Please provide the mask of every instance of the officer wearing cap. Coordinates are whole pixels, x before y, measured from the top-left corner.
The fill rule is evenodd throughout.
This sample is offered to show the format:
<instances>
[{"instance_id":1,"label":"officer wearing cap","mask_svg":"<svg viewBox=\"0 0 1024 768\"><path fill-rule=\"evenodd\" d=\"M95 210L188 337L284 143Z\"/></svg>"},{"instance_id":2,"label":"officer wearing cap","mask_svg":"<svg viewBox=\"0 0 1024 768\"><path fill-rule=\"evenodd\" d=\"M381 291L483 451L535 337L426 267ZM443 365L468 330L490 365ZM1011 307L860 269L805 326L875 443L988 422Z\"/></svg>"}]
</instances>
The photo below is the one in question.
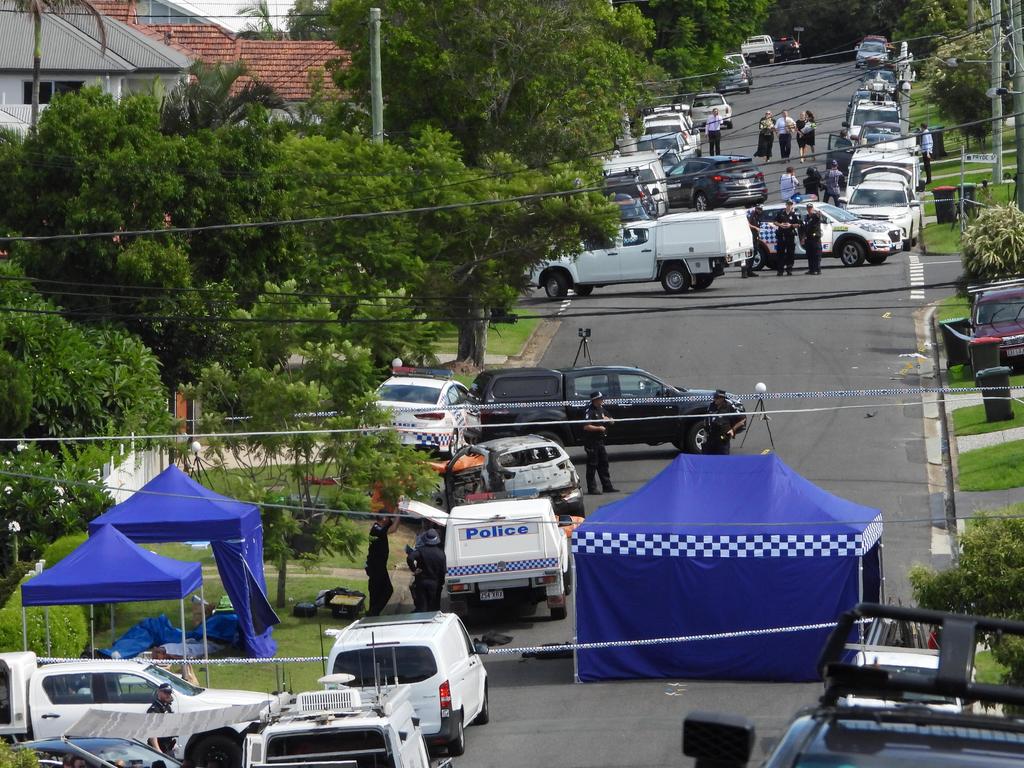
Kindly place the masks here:
<instances>
[{"instance_id":1,"label":"officer wearing cap","mask_svg":"<svg viewBox=\"0 0 1024 768\"><path fill-rule=\"evenodd\" d=\"M706 455L729 455L731 450L731 441L744 427L746 423L746 417L737 411L735 406L729 399L724 389L717 389L714 394L712 402L708 408L708 414L705 420L707 435L702 451Z\"/></svg>"},{"instance_id":2,"label":"officer wearing cap","mask_svg":"<svg viewBox=\"0 0 1024 768\"><path fill-rule=\"evenodd\" d=\"M821 275L821 261L822 219L815 209L813 203L807 203L806 208L807 213L803 223L800 228L801 242L807 256L809 269L806 274L813 275Z\"/></svg>"},{"instance_id":3,"label":"officer wearing cap","mask_svg":"<svg viewBox=\"0 0 1024 768\"><path fill-rule=\"evenodd\" d=\"M794 262L796 237L800 224L800 219L797 213L792 199L787 199L784 208L776 216L777 240L776 269L778 277L785 273L791 276Z\"/></svg>"},{"instance_id":4,"label":"officer wearing cap","mask_svg":"<svg viewBox=\"0 0 1024 768\"><path fill-rule=\"evenodd\" d=\"M618 491L612 484L609 471L609 465L605 443L607 430L614 422L603 408L604 394L598 390L590 394L590 404L584 415L583 442L587 457L587 469L586 474L588 493L594 495L600 495L602 491L597 489L597 478L599 477L604 492L613 493Z\"/></svg>"},{"instance_id":5,"label":"officer wearing cap","mask_svg":"<svg viewBox=\"0 0 1024 768\"><path fill-rule=\"evenodd\" d=\"M756 251L759 243L763 243L760 234L760 218L763 213L763 206L759 203L747 211L747 216L748 226L751 230L754 249ZM745 278L749 276L756 277L757 273L752 267L753 258L741 263L741 277Z\"/></svg>"},{"instance_id":6,"label":"officer wearing cap","mask_svg":"<svg viewBox=\"0 0 1024 768\"><path fill-rule=\"evenodd\" d=\"M435 529L429 529L423 535L421 544L409 554L408 563L414 574L412 589L415 612L439 611L442 590L446 574L446 558L439 534Z\"/></svg>"},{"instance_id":7,"label":"officer wearing cap","mask_svg":"<svg viewBox=\"0 0 1024 768\"><path fill-rule=\"evenodd\" d=\"M173 696L173 687L166 682L157 687L153 701L147 710L147 714L166 714L172 712ZM176 742L175 737L153 737L147 741L153 748L164 754L172 755Z\"/></svg>"}]
</instances>

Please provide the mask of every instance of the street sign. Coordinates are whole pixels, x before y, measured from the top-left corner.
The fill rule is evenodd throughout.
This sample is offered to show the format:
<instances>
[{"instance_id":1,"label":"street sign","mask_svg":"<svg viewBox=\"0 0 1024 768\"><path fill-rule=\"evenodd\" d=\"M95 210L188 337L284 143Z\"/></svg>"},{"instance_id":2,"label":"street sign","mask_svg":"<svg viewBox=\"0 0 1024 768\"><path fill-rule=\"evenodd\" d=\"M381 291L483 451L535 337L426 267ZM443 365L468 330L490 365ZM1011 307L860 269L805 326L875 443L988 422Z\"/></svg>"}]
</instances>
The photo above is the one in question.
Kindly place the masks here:
<instances>
[{"instance_id":1,"label":"street sign","mask_svg":"<svg viewBox=\"0 0 1024 768\"><path fill-rule=\"evenodd\" d=\"M987 163L994 164L996 161L996 155L991 153L987 154L966 154L964 160L968 163Z\"/></svg>"},{"instance_id":2,"label":"street sign","mask_svg":"<svg viewBox=\"0 0 1024 768\"><path fill-rule=\"evenodd\" d=\"M805 28L801 26L797 26L793 28L795 32L801 32L805 31Z\"/></svg>"}]
</instances>

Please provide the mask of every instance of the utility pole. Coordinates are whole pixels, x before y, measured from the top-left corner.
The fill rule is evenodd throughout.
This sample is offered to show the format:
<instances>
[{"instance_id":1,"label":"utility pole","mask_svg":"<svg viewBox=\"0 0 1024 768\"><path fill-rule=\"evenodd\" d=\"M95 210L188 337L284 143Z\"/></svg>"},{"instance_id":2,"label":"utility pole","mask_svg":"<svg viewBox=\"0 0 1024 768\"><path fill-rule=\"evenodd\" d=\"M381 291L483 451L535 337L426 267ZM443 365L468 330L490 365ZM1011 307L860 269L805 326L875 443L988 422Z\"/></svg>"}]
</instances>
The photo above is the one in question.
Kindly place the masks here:
<instances>
[{"instance_id":1,"label":"utility pole","mask_svg":"<svg viewBox=\"0 0 1024 768\"><path fill-rule=\"evenodd\" d=\"M968 32L975 32L976 20L975 0L967 0L967 28ZM1012 5L1013 0L1010 1Z\"/></svg>"},{"instance_id":2,"label":"utility pole","mask_svg":"<svg viewBox=\"0 0 1024 768\"><path fill-rule=\"evenodd\" d=\"M991 87L997 90L992 100L992 151L995 157L992 175L992 183L996 185L1001 184L1003 172L1003 140L1002 98L997 91L1002 85L1002 60L1003 34L1001 12L1002 0L990 0L993 43L991 70ZM1010 0L1011 4L1021 0Z\"/></svg>"},{"instance_id":3,"label":"utility pole","mask_svg":"<svg viewBox=\"0 0 1024 768\"><path fill-rule=\"evenodd\" d=\"M1020 210L1024 210L1024 67L1020 66L1024 58L1024 40L1022 40L1021 19L1021 0L1010 0L1012 48L1014 57L1013 94L1016 158L1015 182L1017 205Z\"/></svg>"},{"instance_id":4,"label":"utility pole","mask_svg":"<svg viewBox=\"0 0 1024 768\"><path fill-rule=\"evenodd\" d=\"M370 86L371 96L372 132L371 138L374 143L382 144L384 139L382 82L380 44L381 9L375 7L370 9L370 57L371 81Z\"/></svg>"},{"instance_id":5,"label":"utility pole","mask_svg":"<svg viewBox=\"0 0 1024 768\"><path fill-rule=\"evenodd\" d=\"M911 130L910 119L909 90L912 71L911 58L907 41L902 41L897 62L897 95L900 118L900 130L902 135L908 135ZM1000 0L992 0L993 3Z\"/></svg>"}]
</instances>

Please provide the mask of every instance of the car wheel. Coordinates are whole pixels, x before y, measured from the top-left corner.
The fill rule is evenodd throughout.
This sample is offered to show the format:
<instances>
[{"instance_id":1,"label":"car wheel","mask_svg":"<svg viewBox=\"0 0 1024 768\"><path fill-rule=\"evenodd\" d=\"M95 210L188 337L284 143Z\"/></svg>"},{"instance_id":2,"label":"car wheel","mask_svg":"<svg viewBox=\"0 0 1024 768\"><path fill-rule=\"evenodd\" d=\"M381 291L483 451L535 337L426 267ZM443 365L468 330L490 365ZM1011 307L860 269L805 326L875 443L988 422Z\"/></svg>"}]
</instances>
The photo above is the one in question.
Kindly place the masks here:
<instances>
[{"instance_id":1,"label":"car wheel","mask_svg":"<svg viewBox=\"0 0 1024 768\"><path fill-rule=\"evenodd\" d=\"M457 716L457 721L456 726L457 730L455 738L447 743L447 749L449 756L463 756L465 749L464 713L460 710Z\"/></svg>"},{"instance_id":2,"label":"car wheel","mask_svg":"<svg viewBox=\"0 0 1024 768\"><path fill-rule=\"evenodd\" d=\"M661 281L663 287L666 292L673 293L685 293L690 287L690 276L685 267L680 264L669 264L664 267L662 272Z\"/></svg>"},{"instance_id":3,"label":"car wheel","mask_svg":"<svg viewBox=\"0 0 1024 768\"><path fill-rule=\"evenodd\" d=\"M552 271L547 276L544 283L545 292L548 297L554 299L566 297L569 287L568 280L562 272L558 271Z\"/></svg>"},{"instance_id":4,"label":"car wheel","mask_svg":"<svg viewBox=\"0 0 1024 768\"><path fill-rule=\"evenodd\" d=\"M869 264L878 265L884 263L887 259L887 254L881 254L879 255L868 255L866 258Z\"/></svg>"},{"instance_id":5,"label":"car wheel","mask_svg":"<svg viewBox=\"0 0 1024 768\"><path fill-rule=\"evenodd\" d=\"M744 90L745 95L746 94L749 95L751 91L751 90L749 87Z\"/></svg>"},{"instance_id":6,"label":"car wheel","mask_svg":"<svg viewBox=\"0 0 1024 768\"><path fill-rule=\"evenodd\" d=\"M760 271L764 269L767 264L768 258L763 248L759 246L760 247L755 248L752 257L751 256L750 268L756 271Z\"/></svg>"},{"instance_id":7,"label":"car wheel","mask_svg":"<svg viewBox=\"0 0 1024 768\"><path fill-rule=\"evenodd\" d=\"M576 295L584 297L589 296L593 293L594 286L586 285L576 285L573 289Z\"/></svg>"},{"instance_id":8,"label":"car wheel","mask_svg":"<svg viewBox=\"0 0 1024 768\"><path fill-rule=\"evenodd\" d=\"M729 129L733 129L733 124L731 120L725 120L727 121L723 121L723 128Z\"/></svg>"},{"instance_id":9,"label":"car wheel","mask_svg":"<svg viewBox=\"0 0 1024 768\"><path fill-rule=\"evenodd\" d=\"M840 261L844 267L852 267L859 266L864 262L867 250L864 244L852 238L848 237L841 242L838 254Z\"/></svg>"},{"instance_id":10,"label":"car wheel","mask_svg":"<svg viewBox=\"0 0 1024 768\"><path fill-rule=\"evenodd\" d=\"M572 576L572 568L570 564L569 569L563 573L563 583L564 593L566 597L571 596L573 587Z\"/></svg>"},{"instance_id":11,"label":"car wheel","mask_svg":"<svg viewBox=\"0 0 1024 768\"><path fill-rule=\"evenodd\" d=\"M242 762L242 749L240 744L235 740L223 734L213 734L202 739L190 752L189 756L196 765L209 765L215 762L224 768L241 768Z\"/></svg>"},{"instance_id":12,"label":"car wheel","mask_svg":"<svg viewBox=\"0 0 1024 768\"><path fill-rule=\"evenodd\" d=\"M697 192L694 198L694 208L698 211L705 211L710 210L711 207L705 194L701 192Z\"/></svg>"},{"instance_id":13,"label":"car wheel","mask_svg":"<svg viewBox=\"0 0 1024 768\"><path fill-rule=\"evenodd\" d=\"M696 290L703 290L709 287L714 282L714 275L697 275L694 281L693 288Z\"/></svg>"},{"instance_id":14,"label":"car wheel","mask_svg":"<svg viewBox=\"0 0 1024 768\"><path fill-rule=\"evenodd\" d=\"M481 709L477 716L471 724L475 726L481 725L485 725L489 723L489 700L488 685L486 681L485 682L483 700Z\"/></svg>"},{"instance_id":15,"label":"car wheel","mask_svg":"<svg viewBox=\"0 0 1024 768\"><path fill-rule=\"evenodd\" d=\"M683 452L694 454L702 454L704 446L707 440L707 431L703 420L694 419L695 423L687 428L682 446L677 445Z\"/></svg>"},{"instance_id":16,"label":"car wheel","mask_svg":"<svg viewBox=\"0 0 1024 768\"><path fill-rule=\"evenodd\" d=\"M907 252L911 250L911 245L909 237L908 239L904 240L902 246L903 251Z\"/></svg>"},{"instance_id":17,"label":"car wheel","mask_svg":"<svg viewBox=\"0 0 1024 768\"><path fill-rule=\"evenodd\" d=\"M563 606L558 607L554 607L550 608L550 615L552 620L559 621L563 620L567 618L567 607Z\"/></svg>"}]
</instances>

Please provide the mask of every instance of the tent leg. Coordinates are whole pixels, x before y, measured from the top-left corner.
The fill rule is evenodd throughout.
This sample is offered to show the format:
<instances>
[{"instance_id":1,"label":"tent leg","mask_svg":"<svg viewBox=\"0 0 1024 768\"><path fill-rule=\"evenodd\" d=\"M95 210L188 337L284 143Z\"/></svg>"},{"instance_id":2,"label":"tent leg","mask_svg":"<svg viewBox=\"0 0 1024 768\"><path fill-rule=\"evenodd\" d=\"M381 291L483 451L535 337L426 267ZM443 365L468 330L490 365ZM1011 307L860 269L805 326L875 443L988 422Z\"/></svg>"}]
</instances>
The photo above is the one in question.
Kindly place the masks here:
<instances>
[{"instance_id":1,"label":"tent leg","mask_svg":"<svg viewBox=\"0 0 1024 768\"><path fill-rule=\"evenodd\" d=\"M23 605L22 610L23 650L28 652L27 633L27 612L25 607Z\"/></svg>"},{"instance_id":2,"label":"tent leg","mask_svg":"<svg viewBox=\"0 0 1024 768\"><path fill-rule=\"evenodd\" d=\"M110 625L111 645L113 646L116 641L115 630L115 608L113 603L109 604Z\"/></svg>"},{"instance_id":3,"label":"tent leg","mask_svg":"<svg viewBox=\"0 0 1024 768\"><path fill-rule=\"evenodd\" d=\"M884 605L886 603L885 592L885 581L886 581L883 556L884 552L884 543L879 538L878 547L879 572L880 578L880 598L879 602Z\"/></svg>"},{"instance_id":4,"label":"tent leg","mask_svg":"<svg viewBox=\"0 0 1024 768\"><path fill-rule=\"evenodd\" d=\"M48 606L44 608L45 622L45 628L46 632L45 636L47 656L52 656L49 615L49 608Z\"/></svg>"},{"instance_id":5,"label":"tent leg","mask_svg":"<svg viewBox=\"0 0 1024 768\"><path fill-rule=\"evenodd\" d=\"M863 554L858 560L858 603L862 603L864 598L863 583L864 574L863 561ZM864 626L863 622L858 622L859 643L863 646L865 642L864 631Z\"/></svg>"},{"instance_id":6,"label":"tent leg","mask_svg":"<svg viewBox=\"0 0 1024 768\"><path fill-rule=\"evenodd\" d=\"M573 628L572 643L578 643L578 622L576 608L576 597L579 589L579 585L576 579L574 558L570 550L569 559L569 564L572 571L572 579L575 586L571 598L573 602ZM580 683L578 671L578 651L573 651L573 659L574 683Z\"/></svg>"},{"instance_id":7,"label":"tent leg","mask_svg":"<svg viewBox=\"0 0 1024 768\"><path fill-rule=\"evenodd\" d=\"M89 620L90 624L90 647L89 649L91 658L95 657L95 628L94 609L94 605L90 603L90 616Z\"/></svg>"},{"instance_id":8,"label":"tent leg","mask_svg":"<svg viewBox=\"0 0 1024 768\"><path fill-rule=\"evenodd\" d=\"M183 596L180 600L180 617L181 623L182 647L182 675L184 678L187 662L187 656L186 633L185 623L184 600Z\"/></svg>"},{"instance_id":9,"label":"tent leg","mask_svg":"<svg viewBox=\"0 0 1024 768\"><path fill-rule=\"evenodd\" d=\"M206 605L204 593L204 586L201 582L200 587L200 593L202 616L203 648L205 667L205 673L206 687L210 688L210 675L209 658L206 615Z\"/></svg>"}]
</instances>

